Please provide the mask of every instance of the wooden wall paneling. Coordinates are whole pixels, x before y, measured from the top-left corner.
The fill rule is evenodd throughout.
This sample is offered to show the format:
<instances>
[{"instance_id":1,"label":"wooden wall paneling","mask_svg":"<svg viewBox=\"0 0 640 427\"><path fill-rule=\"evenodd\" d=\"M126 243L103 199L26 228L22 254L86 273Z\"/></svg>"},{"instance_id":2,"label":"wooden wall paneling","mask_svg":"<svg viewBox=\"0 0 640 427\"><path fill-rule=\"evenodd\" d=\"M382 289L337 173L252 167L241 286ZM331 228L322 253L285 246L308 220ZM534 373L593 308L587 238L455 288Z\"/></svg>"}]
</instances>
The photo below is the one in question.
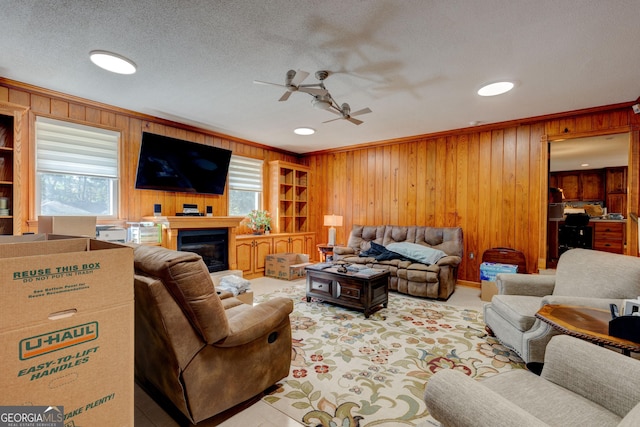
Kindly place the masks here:
<instances>
[{"instance_id":1,"label":"wooden wall paneling","mask_svg":"<svg viewBox=\"0 0 640 427\"><path fill-rule=\"evenodd\" d=\"M504 246L502 239L503 218L502 217L502 207L504 203L504 189L502 185L504 146L504 130L493 130L491 136L491 148L490 173L490 199L491 203L490 207L491 213L489 224L490 233L489 248Z\"/></svg>"},{"instance_id":2,"label":"wooden wall paneling","mask_svg":"<svg viewBox=\"0 0 640 427\"><path fill-rule=\"evenodd\" d=\"M86 121L86 109L84 106L74 103L70 103L69 108L69 119L74 120L82 121Z\"/></svg>"},{"instance_id":3,"label":"wooden wall paneling","mask_svg":"<svg viewBox=\"0 0 640 427\"><path fill-rule=\"evenodd\" d=\"M480 195L480 171L483 166L480 161L480 133L474 133L469 135L468 154L468 160L466 170L467 191L466 206L466 224L463 229L463 234L465 249L465 262L467 266L463 278L467 280L475 281L479 281L479 268L481 260L481 254L479 246L479 223L481 207L480 202L482 199Z\"/></svg>"},{"instance_id":4,"label":"wooden wall paneling","mask_svg":"<svg viewBox=\"0 0 640 427\"><path fill-rule=\"evenodd\" d=\"M535 209L543 204L541 197L547 200L547 191L548 186L547 179L547 174L542 175L539 166L541 157L546 160L547 152L540 142L545 131L543 123L531 125L529 140L529 151L530 191L528 200L529 206L529 244L528 249L523 251L527 257L527 267L530 272L538 272L538 264L537 260L540 247L546 248L546 226L541 229L541 219L540 215L543 215L544 221L546 221L546 203L544 209L544 213L539 209ZM542 240L534 236L545 236Z\"/></svg>"},{"instance_id":5,"label":"wooden wall paneling","mask_svg":"<svg viewBox=\"0 0 640 427\"><path fill-rule=\"evenodd\" d=\"M500 234L499 246L503 246L511 248L515 248L515 238L516 222L518 214L516 210L516 182L515 178L516 170L516 129L512 127L504 130L503 135L503 147L502 184L502 202L500 206L501 210L500 216L502 222L498 225Z\"/></svg>"},{"instance_id":6,"label":"wooden wall paneling","mask_svg":"<svg viewBox=\"0 0 640 427\"><path fill-rule=\"evenodd\" d=\"M378 179L380 179L380 175L382 175L383 183L382 181L383 191L385 196L382 202L382 220L381 224L391 224L392 218L391 210L393 195L393 176L391 158L391 146L385 146L383 149L383 155L382 162L383 168L378 174Z\"/></svg>"},{"instance_id":7,"label":"wooden wall paneling","mask_svg":"<svg viewBox=\"0 0 640 427\"><path fill-rule=\"evenodd\" d=\"M444 220L441 226L452 227L458 224L457 202L458 203L456 188L458 171L457 168L457 150L458 136L451 136L445 140L446 151L445 172L445 179L443 186L446 199L444 203Z\"/></svg>"},{"instance_id":8,"label":"wooden wall paneling","mask_svg":"<svg viewBox=\"0 0 640 427\"><path fill-rule=\"evenodd\" d=\"M69 103L65 101L58 99L51 99L51 110L50 112L53 116L61 118L69 118Z\"/></svg>"},{"instance_id":9,"label":"wooden wall paneling","mask_svg":"<svg viewBox=\"0 0 640 427\"><path fill-rule=\"evenodd\" d=\"M426 149L426 154L427 160L425 181L427 190L423 202L425 209L425 216L426 220L424 225L435 226L436 222L436 207L437 199L436 188L437 166L437 139L428 139L425 141Z\"/></svg>"},{"instance_id":10,"label":"wooden wall paneling","mask_svg":"<svg viewBox=\"0 0 640 427\"><path fill-rule=\"evenodd\" d=\"M468 135L464 134L456 138L456 143L453 148L455 149L456 173L454 178L455 186L455 198L456 202L455 211L457 220L455 225L461 227L463 231L463 240L468 224L467 206L468 196L467 179L468 169ZM460 277L466 277L468 265L467 249L465 248L463 254L462 262L459 268Z\"/></svg>"},{"instance_id":11,"label":"wooden wall paneling","mask_svg":"<svg viewBox=\"0 0 640 427\"><path fill-rule=\"evenodd\" d=\"M0 86L0 101L7 102L8 102L9 98L9 88L2 86Z\"/></svg>"},{"instance_id":12,"label":"wooden wall paneling","mask_svg":"<svg viewBox=\"0 0 640 427\"><path fill-rule=\"evenodd\" d=\"M630 146L629 148L631 161L628 166L628 211L631 215L627 222L627 254L635 256L640 255L640 249L638 239L639 226L638 221L638 216L640 213L640 132L640 125L635 126L630 133ZM640 123L640 116L638 120Z\"/></svg>"},{"instance_id":13,"label":"wooden wall paneling","mask_svg":"<svg viewBox=\"0 0 640 427\"><path fill-rule=\"evenodd\" d=\"M402 225L412 225L412 222L408 214L408 186L410 185L409 178L409 165L410 159L408 158L409 152L409 143L402 144L396 144L397 150L397 162L396 166L397 174L397 198L396 206L397 216L395 224Z\"/></svg>"},{"instance_id":14,"label":"wooden wall paneling","mask_svg":"<svg viewBox=\"0 0 640 427\"><path fill-rule=\"evenodd\" d=\"M41 114L49 115L51 112L51 98L39 95L31 95L31 109L34 113Z\"/></svg>"},{"instance_id":15,"label":"wooden wall paneling","mask_svg":"<svg viewBox=\"0 0 640 427\"><path fill-rule=\"evenodd\" d=\"M389 193L385 193L384 184L385 186L384 174L382 173L384 165L384 155L385 151L383 147L375 147L375 161L372 166L374 171L372 175L375 179L375 192L373 198L373 202L375 206L375 214L373 219L373 223L379 225L384 224L384 207Z\"/></svg>"},{"instance_id":16,"label":"wooden wall paneling","mask_svg":"<svg viewBox=\"0 0 640 427\"><path fill-rule=\"evenodd\" d=\"M491 183L492 167L491 162L492 150L491 131L480 133L479 148L479 164L478 193L479 201L478 224L478 256L481 257L484 251L492 247L491 236L491 229L492 207L493 205L491 191L492 188Z\"/></svg>"},{"instance_id":17,"label":"wooden wall paneling","mask_svg":"<svg viewBox=\"0 0 640 427\"><path fill-rule=\"evenodd\" d=\"M354 192L354 199L356 202L354 206L355 211L355 223L360 224L370 224L367 215L367 207L368 203L367 196L367 190L368 186L367 182L369 178L369 171L367 165L367 155L366 150L357 150L354 157L354 164L356 168L356 172L353 183L355 191ZM375 179L375 176L370 178Z\"/></svg>"},{"instance_id":18,"label":"wooden wall paneling","mask_svg":"<svg viewBox=\"0 0 640 427\"><path fill-rule=\"evenodd\" d=\"M447 151L446 139L443 137L435 139L435 174L433 199L432 202L434 206L434 217L433 226L441 227L445 225L445 212L447 200L446 185Z\"/></svg>"},{"instance_id":19,"label":"wooden wall paneling","mask_svg":"<svg viewBox=\"0 0 640 427\"><path fill-rule=\"evenodd\" d=\"M8 101L15 104L27 106L32 106L30 101L31 97L28 92L12 88L9 88L9 96Z\"/></svg>"},{"instance_id":20,"label":"wooden wall paneling","mask_svg":"<svg viewBox=\"0 0 640 427\"><path fill-rule=\"evenodd\" d=\"M529 250L530 222L531 212L529 200L531 195L530 176L530 126L519 126L516 131L515 192L515 211L518 216L515 222L514 249L522 251L527 261L527 271L531 271L533 259L530 255Z\"/></svg>"},{"instance_id":21,"label":"wooden wall paneling","mask_svg":"<svg viewBox=\"0 0 640 427\"><path fill-rule=\"evenodd\" d=\"M376 187L378 183L378 178L375 167L376 167L376 148L370 148L366 150L366 163L367 177L366 182L367 186L366 191L366 200L367 219L373 224L377 224L375 221L376 215L376 211L380 208L376 202Z\"/></svg>"}]
</instances>

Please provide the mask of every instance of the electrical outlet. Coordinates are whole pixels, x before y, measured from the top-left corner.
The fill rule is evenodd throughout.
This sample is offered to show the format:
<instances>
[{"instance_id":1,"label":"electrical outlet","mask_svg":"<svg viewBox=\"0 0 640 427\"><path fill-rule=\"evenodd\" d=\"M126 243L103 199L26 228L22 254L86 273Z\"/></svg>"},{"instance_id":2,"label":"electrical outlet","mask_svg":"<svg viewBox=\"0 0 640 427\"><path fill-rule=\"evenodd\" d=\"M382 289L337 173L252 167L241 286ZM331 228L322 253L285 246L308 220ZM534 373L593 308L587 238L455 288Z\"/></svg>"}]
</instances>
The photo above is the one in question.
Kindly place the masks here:
<instances>
[{"instance_id":1,"label":"electrical outlet","mask_svg":"<svg viewBox=\"0 0 640 427\"><path fill-rule=\"evenodd\" d=\"M473 252L472 251L469 255L469 259L474 259L475 256Z\"/></svg>"}]
</instances>

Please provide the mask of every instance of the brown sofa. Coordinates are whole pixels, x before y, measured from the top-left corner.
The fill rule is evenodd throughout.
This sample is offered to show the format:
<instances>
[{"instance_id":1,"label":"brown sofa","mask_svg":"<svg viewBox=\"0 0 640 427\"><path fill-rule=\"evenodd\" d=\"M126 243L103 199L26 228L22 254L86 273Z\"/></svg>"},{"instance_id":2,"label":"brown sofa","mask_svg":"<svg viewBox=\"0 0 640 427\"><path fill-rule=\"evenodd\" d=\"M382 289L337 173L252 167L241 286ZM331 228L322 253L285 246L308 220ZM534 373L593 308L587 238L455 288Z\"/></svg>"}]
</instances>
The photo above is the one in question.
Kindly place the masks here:
<instances>
[{"instance_id":1,"label":"brown sofa","mask_svg":"<svg viewBox=\"0 0 640 427\"><path fill-rule=\"evenodd\" d=\"M409 295L437 299L447 299L454 291L457 278L457 271L463 255L463 233L461 228L457 227L399 226L391 225L369 226L354 225L346 247L334 247L334 261L342 261L354 264L363 264L373 268L386 269L390 271L390 289ZM374 256L360 256L372 251L372 242L385 248L398 243L408 244L415 247L428 248L444 252L445 256L431 264L418 261L413 258L378 259ZM393 245L390 250L397 250Z\"/></svg>"},{"instance_id":2,"label":"brown sofa","mask_svg":"<svg viewBox=\"0 0 640 427\"><path fill-rule=\"evenodd\" d=\"M216 292L207 268L198 254L174 251L160 247L132 245L134 249L135 277L135 365L136 381L165 407L166 402L174 406L168 408L170 413L178 410L193 424L220 413L261 393L289 373L292 344L289 315L293 309L293 302L287 298L276 298L255 306L244 304L229 293L221 299Z\"/></svg>"}]
</instances>

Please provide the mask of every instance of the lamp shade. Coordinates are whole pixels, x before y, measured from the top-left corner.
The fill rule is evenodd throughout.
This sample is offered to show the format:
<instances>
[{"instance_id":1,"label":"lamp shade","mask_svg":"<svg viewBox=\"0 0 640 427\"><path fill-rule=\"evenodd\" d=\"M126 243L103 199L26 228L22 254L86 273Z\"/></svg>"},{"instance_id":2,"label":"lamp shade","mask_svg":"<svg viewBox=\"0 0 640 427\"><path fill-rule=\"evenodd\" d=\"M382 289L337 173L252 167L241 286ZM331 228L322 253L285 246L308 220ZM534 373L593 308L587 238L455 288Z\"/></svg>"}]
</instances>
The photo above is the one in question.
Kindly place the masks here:
<instances>
[{"instance_id":1,"label":"lamp shade","mask_svg":"<svg viewBox=\"0 0 640 427\"><path fill-rule=\"evenodd\" d=\"M342 226L343 224L343 217L338 215L324 215L324 226L332 226L330 227L337 226Z\"/></svg>"}]
</instances>

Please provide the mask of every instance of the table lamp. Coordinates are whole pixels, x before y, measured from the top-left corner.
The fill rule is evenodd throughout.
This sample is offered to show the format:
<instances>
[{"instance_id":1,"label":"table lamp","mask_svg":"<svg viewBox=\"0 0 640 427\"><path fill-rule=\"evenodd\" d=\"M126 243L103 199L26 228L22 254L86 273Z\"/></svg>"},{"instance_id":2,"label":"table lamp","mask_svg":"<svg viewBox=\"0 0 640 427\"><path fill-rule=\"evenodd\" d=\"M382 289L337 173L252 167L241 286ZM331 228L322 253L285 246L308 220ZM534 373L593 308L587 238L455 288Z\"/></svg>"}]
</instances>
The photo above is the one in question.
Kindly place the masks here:
<instances>
[{"instance_id":1,"label":"table lamp","mask_svg":"<svg viewBox=\"0 0 640 427\"><path fill-rule=\"evenodd\" d=\"M336 231L335 226L343 226L343 217L341 216L335 215L324 215L324 226L329 226L328 245L333 246L336 242Z\"/></svg>"}]
</instances>

